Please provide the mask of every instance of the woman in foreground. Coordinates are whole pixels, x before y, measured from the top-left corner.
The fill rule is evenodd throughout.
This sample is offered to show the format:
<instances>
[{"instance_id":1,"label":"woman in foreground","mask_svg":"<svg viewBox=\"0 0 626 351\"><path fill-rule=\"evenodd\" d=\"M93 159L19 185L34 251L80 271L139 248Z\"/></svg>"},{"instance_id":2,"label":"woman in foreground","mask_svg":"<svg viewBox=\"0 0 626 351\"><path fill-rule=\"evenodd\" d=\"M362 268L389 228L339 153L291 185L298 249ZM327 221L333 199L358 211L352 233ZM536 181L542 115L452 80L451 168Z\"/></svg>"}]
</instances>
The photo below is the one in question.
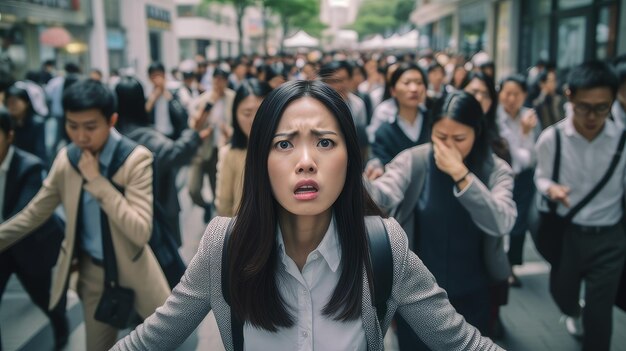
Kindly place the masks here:
<instances>
[{"instance_id":1,"label":"woman in foreground","mask_svg":"<svg viewBox=\"0 0 626 351\"><path fill-rule=\"evenodd\" d=\"M406 236L399 224L393 219L383 219L391 246L393 259L393 284L385 316L379 322L372 301L372 268L369 258L365 220L366 208L374 208L364 189L361 176L362 168L355 128L348 107L336 92L319 81L294 81L283 85L271 93L262 103L252 126L244 175L244 187L239 216L233 219L218 217L209 224L196 254L181 281L165 304L134 331L115 346L113 350L170 350L181 344L212 309L226 350L234 350L231 311L242 324L245 350L383 350L383 336L397 310L426 344L434 350L495 350L500 349L454 311L445 294L416 255L409 251ZM226 261L222 261L225 235L229 230L232 223Z\"/></svg>"}]
</instances>

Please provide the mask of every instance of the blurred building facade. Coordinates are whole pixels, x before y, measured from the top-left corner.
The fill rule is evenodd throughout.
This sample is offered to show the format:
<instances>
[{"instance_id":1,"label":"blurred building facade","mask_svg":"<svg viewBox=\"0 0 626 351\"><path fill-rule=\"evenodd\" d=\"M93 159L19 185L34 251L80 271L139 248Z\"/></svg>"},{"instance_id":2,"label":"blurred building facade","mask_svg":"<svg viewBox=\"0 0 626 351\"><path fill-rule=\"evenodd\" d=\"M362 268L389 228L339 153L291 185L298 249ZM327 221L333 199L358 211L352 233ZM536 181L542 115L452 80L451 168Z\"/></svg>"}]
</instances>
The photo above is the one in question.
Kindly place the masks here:
<instances>
[{"instance_id":1,"label":"blurred building facade","mask_svg":"<svg viewBox=\"0 0 626 351\"><path fill-rule=\"evenodd\" d=\"M501 77L512 72L523 71L541 59L555 62L560 70L566 71L570 67L592 58L609 59L626 52L626 5L620 0L416 0L416 9L410 17L420 31L419 45L423 48L429 47L435 50L443 50L470 56L479 51L485 51L492 57L496 65L496 74Z\"/></svg>"},{"instance_id":2,"label":"blurred building facade","mask_svg":"<svg viewBox=\"0 0 626 351\"><path fill-rule=\"evenodd\" d=\"M27 71L38 70L45 60L54 60L58 70L67 62L77 63L86 72L92 69L100 69L107 78L112 70L125 69L146 82L148 65L154 61L162 62L167 70L175 67L184 59L193 58L197 53L214 60L239 55L236 13L232 5L208 4L201 0L2 0L0 4L0 67L12 71L16 79L23 79ZM243 20L244 38L244 53L264 53L263 29L265 24L264 15L259 8L249 7ZM279 27L268 31L268 47L275 52L279 42ZM59 41L59 33L64 34L64 40Z\"/></svg>"}]
</instances>

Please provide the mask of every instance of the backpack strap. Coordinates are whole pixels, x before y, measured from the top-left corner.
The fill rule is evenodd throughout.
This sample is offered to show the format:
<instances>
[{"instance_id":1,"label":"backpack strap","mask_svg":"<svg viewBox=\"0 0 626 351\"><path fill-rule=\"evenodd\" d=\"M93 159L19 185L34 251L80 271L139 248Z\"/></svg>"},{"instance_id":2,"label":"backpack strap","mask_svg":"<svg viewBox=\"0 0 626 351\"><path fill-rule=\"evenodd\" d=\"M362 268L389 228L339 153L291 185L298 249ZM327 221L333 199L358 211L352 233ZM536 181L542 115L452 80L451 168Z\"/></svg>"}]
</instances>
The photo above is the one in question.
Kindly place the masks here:
<instances>
[{"instance_id":1,"label":"backpack strap","mask_svg":"<svg viewBox=\"0 0 626 351\"><path fill-rule=\"evenodd\" d=\"M382 220L379 216L366 216L365 221L367 232L367 236L373 277L369 277L373 282L374 292L372 298L372 302L375 307L379 324L383 322L387 311L387 302L390 298L393 284L393 259L390 241L386 229Z\"/></svg>"},{"instance_id":2,"label":"backpack strap","mask_svg":"<svg viewBox=\"0 0 626 351\"><path fill-rule=\"evenodd\" d=\"M231 329L234 351L243 351L244 340L243 331L243 324L236 316L232 309L230 298L230 283L228 271L229 269L229 245L232 228L234 224L234 220L230 218L228 223L223 245L222 256L221 283L222 281L222 294L227 304L231 307L230 311L231 321Z\"/></svg>"}]
</instances>

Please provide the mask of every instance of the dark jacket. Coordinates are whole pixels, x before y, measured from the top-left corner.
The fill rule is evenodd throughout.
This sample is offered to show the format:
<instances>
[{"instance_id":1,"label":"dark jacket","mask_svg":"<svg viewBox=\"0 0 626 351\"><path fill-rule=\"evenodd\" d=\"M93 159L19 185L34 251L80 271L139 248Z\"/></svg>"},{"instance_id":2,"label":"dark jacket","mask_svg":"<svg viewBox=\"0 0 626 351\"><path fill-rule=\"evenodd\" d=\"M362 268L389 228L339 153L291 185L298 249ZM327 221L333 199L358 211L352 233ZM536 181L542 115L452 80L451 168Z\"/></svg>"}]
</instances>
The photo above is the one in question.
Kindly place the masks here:
<instances>
[{"instance_id":1,"label":"dark jacket","mask_svg":"<svg viewBox=\"0 0 626 351\"><path fill-rule=\"evenodd\" d=\"M23 126L15 126L15 137L13 145L41 159L46 164L48 160L45 143L45 123L42 117L34 114L25 118Z\"/></svg>"},{"instance_id":2,"label":"dark jacket","mask_svg":"<svg viewBox=\"0 0 626 351\"><path fill-rule=\"evenodd\" d=\"M179 245L181 244L180 229L178 218L180 207L176 185L176 176L180 167L189 164L201 143L201 139L199 135L196 131L189 129L184 130L176 140L172 140L162 134L149 126L141 126L132 124L119 131L139 144L143 145L154 154L156 178L155 198L165 211L171 218L172 228L175 234L175 239Z\"/></svg>"},{"instance_id":3,"label":"dark jacket","mask_svg":"<svg viewBox=\"0 0 626 351\"><path fill-rule=\"evenodd\" d=\"M173 134L166 136L173 140L178 139L183 131L188 128L188 114L185 108L177 98L177 91L171 91L173 98L168 102L168 106L169 118L174 130ZM155 108L153 108L149 115L151 120L153 124L155 120Z\"/></svg>"},{"instance_id":4,"label":"dark jacket","mask_svg":"<svg viewBox=\"0 0 626 351\"><path fill-rule=\"evenodd\" d=\"M430 141L430 124L427 118L428 114L422 112L422 118L424 118L419 136L417 142L413 141L406 136L398 124L397 119L390 123L383 123L378 129L375 134L375 140L372 146L372 152L374 157L379 159L384 166L391 161L396 155L405 150L412 147L426 143Z\"/></svg>"},{"instance_id":5,"label":"dark jacket","mask_svg":"<svg viewBox=\"0 0 626 351\"><path fill-rule=\"evenodd\" d=\"M44 165L41 159L16 147L14 155L9 166L4 193L4 205L2 209L3 218L7 220L25 207L40 189L42 185ZM32 269L41 269L45 266L51 266L55 264L64 234L64 222L58 217L54 215L31 235L21 241L2 254L12 253L19 264L23 267L32 267Z\"/></svg>"}]
</instances>

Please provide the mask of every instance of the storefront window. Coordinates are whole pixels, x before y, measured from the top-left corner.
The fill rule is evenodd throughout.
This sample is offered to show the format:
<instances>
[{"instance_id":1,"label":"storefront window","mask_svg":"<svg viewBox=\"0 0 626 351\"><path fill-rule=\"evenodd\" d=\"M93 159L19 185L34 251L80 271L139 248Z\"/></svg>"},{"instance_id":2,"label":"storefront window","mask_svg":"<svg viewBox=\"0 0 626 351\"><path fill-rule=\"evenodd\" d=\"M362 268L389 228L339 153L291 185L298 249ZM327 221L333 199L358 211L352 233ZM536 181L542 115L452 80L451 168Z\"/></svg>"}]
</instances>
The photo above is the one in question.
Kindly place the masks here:
<instances>
[{"instance_id":1,"label":"storefront window","mask_svg":"<svg viewBox=\"0 0 626 351\"><path fill-rule=\"evenodd\" d=\"M546 34L550 32L550 22L548 18L544 17L534 22L532 36L532 42L530 55L532 58L532 63L536 62L540 59L549 60L549 35Z\"/></svg>"},{"instance_id":2,"label":"storefront window","mask_svg":"<svg viewBox=\"0 0 626 351\"><path fill-rule=\"evenodd\" d=\"M161 36L159 32L155 32L151 31L149 33L150 53L150 57L153 62L161 62Z\"/></svg>"},{"instance_id":3,"label":"storefront window","mask_svg":"<svg viewBox=\"0 0 626 351\"><path fill-rule=\"evenodd\" d=\"M613 6L601 8L598 15L598 21L596 25L596 58L601 60L606 59L615 55L615 47L617 20L617 13L616 5L611 5Z\"/></svg>"},{"instance_id":4,"label":"storefront window","mask_svg":"<svg viewBox=\"0 0 626 351\"><path fill-rule=\"evenodd\" d=\"M558 32L558 44L557 65L559 69L565 69L579 64L584 61L585 51L585 40L586 18L585 16L577 16L563 19L559 21Z\"/></svg>"},{"instance_id":5,"label":"storefront window","mask_svg":"<svg viewBox=\"0 0 626 351\"><path fill-rule=\"evenodd\" d=\"M522 5L524 8L524 15L528 18L533 18L539 15L545 15L550 13L551 11L552 0L533 0L529 1L524 1Z\"/></svg>"},{"instance_id":6,"label":"storefront window","mask_svg":"<svg viewBox=\"0 0 626 351\"><path fill-rule=\"evenodd\" d=\"M569 9L578 7L592 4L593 0L559 0L558 2L558 6L560 10Z\"/></svg>"}]
</instances>

